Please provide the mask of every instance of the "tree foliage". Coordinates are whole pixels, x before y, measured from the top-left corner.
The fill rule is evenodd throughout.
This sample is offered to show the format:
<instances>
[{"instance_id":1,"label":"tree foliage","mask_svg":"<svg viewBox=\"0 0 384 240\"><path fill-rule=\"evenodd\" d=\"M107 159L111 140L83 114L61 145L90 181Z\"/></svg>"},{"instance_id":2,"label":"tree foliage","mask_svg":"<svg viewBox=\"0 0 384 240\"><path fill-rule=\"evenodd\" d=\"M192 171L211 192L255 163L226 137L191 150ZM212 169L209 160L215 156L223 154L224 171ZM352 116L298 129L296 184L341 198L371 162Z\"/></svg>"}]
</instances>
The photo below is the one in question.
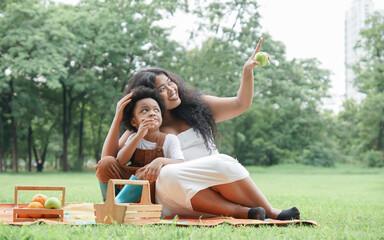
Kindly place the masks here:
<instances>
[{"instance_id":1,"label":"tree foliage","mask_svg":"<svg viewBox=\"0 0 384 240\"><path fill-rule=\"evenodd\" d=\"M202 19L196 32L192 32L192 36L198 37L203 33L205 37L203 43L188 51L176 68L189 85L201 89L203 93L219 96L236 96L242 74L242 67L247 58L252 54L260 37L264 38L262 50L270 53L272 57L271 65L265 68L255 68L255 95L254 102L250 110L236 118L219 124L221 132L221 141L220 150L236 157L244 164L274 165L293 156L300 155L305 148L318 141L322 141L323 137L320 133L325 125L320 109L321 100L326 96L330 83L330 74L328 70L323 70L318 67L320 63L315 59L293 60L287 61L285 55L285 48L283 43L276 41L267 33L262 34L259 22L258 6L256 2L232 1L211 1L196 11Z\"/></svg>"},{"instance_id":2,"label":"tree foliage","mask_svg":"<svg viewBox=\"0 0 384 240\"><path fill-rule=\"evenodd\" d=\"M384 16L377 12L368 19L366 23L368 27L360 32L361 38L356 45L354 49L360 49L364 54L358 63L353 68L356 76L355 83L359 90L366 95L365 99L359 104L349 101L344 104L344 109L339 115L341 126L339 133L340 144L348 155L352 156L358 161L364 162L372 167L377 162L376 166L382 166L384 161L384 88ZM381 153L381 161L377 160L379 153Z\"/></svg>"},{"instance_id":3,"label":"tree foliage","mask_svg":"<svg viewBox=\"0 0 384 240\"><path fill-rule=\"evenodd\" d=\"M0 170L6 170L12 160L14 172L23 163L29 171L35 165L40 172L47 166L65 171L80 170L89 159L94 163L98 161L104 139L114 114L115 106L127 82L136 71L147 66L157 66L166 68L180 75L189 86L198 88L205 94L227 97L236 96L241 79L243 65L253 52L260 37L265 38L261 49L272 56L270 67L254 69L255 93L253 103L249 110L237 118L219 124L221 135L219 150L235 157L244 164L272 165L282 163L300 163L333 167L335 161L340 161L339 151L349 153L372 149L372 145L381 146L376 133L369 126L380 126L382 107L382 62L380 32L381 16L371 21L372 32L363 33L367 40L361 42L361 46L369 49L370 56L376 52L375 58L368 57L357 68L361 89L368 94L366 101L362 106L349 102L345 103L345 110L336 118L321 110L321 102L330 87L330 71L319 68L320 62L316 59L287 59L284 44L261 32L257 1L201 1L192 5L190 1L174 1L83 0L76 6L55 4L48 1L29 0L25 1L3 1L0 5L0 134ZM160 22L178 11L195 16L198 25L190 31L190 38L186 47L170 39L171 29ZM371 162L377 163L377 153L371 153L365 157Z\"/></svg>"},{"instance_id":4,"label":"tree foliage","mask_svg":"<svg viewBox=\"0 0 384 240\"><path fill-rule=\"evenodd\" d=\"M102 142L108 128L108 123L113 116L113 106L119 97L127 81L135 70L148 64L157 65L163 58L161 52L170 55L179 45L168 39L169 30L155 25L156 21L161 20L164 11L172 11L177 6L176 1L166 4L161 1L154 1L150 4L142 2L116 1L83 1L79 6L47 4L43 1L33 0L3 4L3 16L0 20L1 41L0 46L1 86L2 130L2 143L14 139L12 150L14 171L17 171L19 147L28 144L19 144L18 140L23 139L22 135L30 135L28 146L29 151L24 151L21 158L26 159L25 152L34 152L35 160L39 169L41 170L48 152L54 155L63 170L79 169L82 165L86 154L97 160L101 150ZM1 159L6 159L5 154L9 149L9 145L0 144ZM10 134L6 128L11 128ZM69 162L68 155L73 160Z\"/></svg>"}]
</instances>

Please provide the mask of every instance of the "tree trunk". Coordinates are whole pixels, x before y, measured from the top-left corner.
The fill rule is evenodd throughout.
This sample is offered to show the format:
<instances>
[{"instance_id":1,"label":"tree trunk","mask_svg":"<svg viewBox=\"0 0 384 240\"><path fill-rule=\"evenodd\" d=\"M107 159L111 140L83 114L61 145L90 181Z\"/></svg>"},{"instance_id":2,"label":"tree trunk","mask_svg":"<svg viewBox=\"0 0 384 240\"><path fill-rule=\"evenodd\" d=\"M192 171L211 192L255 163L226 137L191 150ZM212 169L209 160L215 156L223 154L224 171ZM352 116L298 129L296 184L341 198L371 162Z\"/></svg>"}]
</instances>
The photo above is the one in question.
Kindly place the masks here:
<instances>
[{"instance_id":1,"label":"tree trunk","mask_svg":"<svg viewBox=\"0 0 384 240\"><path fill-rule=\"evenodd\" d=\"M67 172L68 170L67 156L68 142L68 132L69 134L68 125L67 107L67 91L66 86L64 82L62 82L62 87L63 93L62 97L63 107L63 120L62 125L63 143L62 162L62 167L64 172Z\"/></svg>"},{"instance_id":2,"label":"tree trunk","mask_svg":"<svg viewBox=\"0 0 384 240\"><path fill-rule=\"evenodd\" d=\"M45 152L44 154L45 150L44 148L43 153L42 155L40 151L38 151L38 158L39 160L37 162L37 170L38 172L42 172L43 170L45 154Z\"/></svg>"},{"instance_id":3,"label":"tree trunk","mask_svg":"<svg viewBox=\"0 0 384 240\"><path fill-rule=\"evenodd\" d=\"M46 155L49 143L47 141L43 147L42 154L41 151L37 149L35 145L32 146L35 158L36 165L37 169L38 172L42 172L43 170L46 157Z\"/></svg>"},{"instance_id":4,"label":"tree trunk","mask_svg":"<svg viewBox=\"0 0 384 240\"><path fill-rule=\"evenodd\" d=\"M68 171L67 170L67 148L66 129L67 120L66 97L66 88L64 83L63 85L63 94L62 98L63 110L63 117L62 126L63 144L62 163L62 167L64 172Z\"/></svg>"},{"instance_id":5,"label":"tree trunk","mask_svg":"<svg viewBox=\"0 0 384 240\"><path fill-rule=\"evenodd\" d=\"M59 154L55 154L54 169L57 170L58 168L58 162L61 157L59 156L57 155Z\"/></svg>"},{"instance_id":6,"label":"tree trunk","mask_svg":"<svg viewBox=\"0 0 384 240\"><path fill-rule=\"evenodd\" d=\"M66 135L63 135L63 150L61 162L62 168L64 172L67 172L68 171L67 156L67 151L68 147L67 146L67 141L68 143Z\"/></svg>"},{"instance_id":7,"label":"tree trunk","mask_svg":"<svg viewBox=\"0 0 384 240\"><path fill-rule=\"evenodd\" d=\"M379 126L379 131L377 145L377 150L380 151L384 150L383 142L384 122L382 121L380 121Z\"/></svg>"},{"instance_id":8,"label":"tree trunk","mask_svg":"<svg viewBox=\"0 0 384 240\"><path fill-rule=\"evenodd\" d=\"M3 119L1 115L0 122L0 172L4 171L3 170L3 158L2 143L2 139L3 133L2 135L3 125Z\"/></svg>"},{"instance_id":9,"label":"tree trunk","mask_svg":"<svg viewBox=\"0 0 384 240\"><path fill-rule=\"evenodd\" d=\"M78 154L78 158L79 164L77 165L81 168L83 164L84 159L83 158L83 135L84 121L84 117L85 105L84 101L85 100L81 101L81 111L79 127L79 143ZM79 170L81 170L80 168Z\"/></svg>"},{"instance_id":10,"label":"tree trunk","mask_svg":"<svg viewBox=\"0 0 384 240\"><path fill-rule=\"evenodd\" d=\"M28 161L26 166L26 170L29 172L31 172L32 166L32 129L31 124L28 129Z\"/></svg>"},{"instance_id":11,"label":"tree trunk","mask_svg":"<svg viewBox=\"0 0 384 240\"><path fill-rule=\"evenodd\" d=\"M7 164L7 160L8 156L7 152L4 152L3 155L3 165L2 163L3 167L3 171L6 172L7 170L7 166L8 168Z\"/></svg>"},{"instance_id":12,"label":"tree trunk","mask_svg":"<svg viewBox=\"0 0 384 240\"><path fill-rule=\"evenodd\" d=\"M36 147L35 146L31 147L33 148L33 151L35 159L36 165L38 163L39 159L39 158Z\"/></svg>"},{"instance_id":13,"label":"tree trunk","mask_svg":"<svg viewBox=\"0 0 384 240\"><path fill-rule=\"evenodd\" d=\"M40 171L40 173L43 169L46 158L47 149L48 149L49 142L46 142L46 143L43 149L43 153L41 157L41 161L42 160L40 167L38 164L38 171Z\"/></svg>"},{"instance_id":14,"label":"tree trunk","mask_svg":"<svg viewBox=\"0 0 384 240\"><path fill-rule=\"evenodd\" d=\"M13 168L13 172L17 173L18 171L18 159L17 140L17 128L16 121L13 115L12 114L12 107L10 111L11 119L11 126L12 144L12 150ZM11 80L9 84L10 86L10 102L12 102L13 94L14 94L13 81Z\"/></svg>"},{"instance_id":15,"label":"tree trunk","mask_svg":"<svg viewBox=\"0 0 384 240\"><path fill-rule=\"evenodd\" d=\"M97 135L97 142L95 151L96 157L96 164L101 158L101 153L102 149L103 139L101 135L102 129L102 121L99 122L99 123Z\"/></svg>"}]
</instances>

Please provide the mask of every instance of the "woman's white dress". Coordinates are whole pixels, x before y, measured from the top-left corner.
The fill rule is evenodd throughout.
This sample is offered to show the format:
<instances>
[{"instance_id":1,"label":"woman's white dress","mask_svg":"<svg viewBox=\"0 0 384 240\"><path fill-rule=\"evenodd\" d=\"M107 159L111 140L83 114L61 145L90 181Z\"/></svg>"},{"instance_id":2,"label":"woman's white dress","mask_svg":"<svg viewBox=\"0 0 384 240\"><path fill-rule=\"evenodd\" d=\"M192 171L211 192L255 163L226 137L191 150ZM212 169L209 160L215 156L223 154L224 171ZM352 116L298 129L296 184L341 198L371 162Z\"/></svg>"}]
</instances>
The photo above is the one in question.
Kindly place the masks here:
<instances>
[{"instance_id":1,"label":"woman's white dress","mask_svg":"<svg viewBox=\"0 0 384 240\"><path fill-rule=\"evenodd\" d=\"M157 203L163 205L162 216L169 216L177 215L182 216L213 216L211 215L193 211L190 200L198 191L217 185L224 184L240 180L249 176L248 172L236 159L224 154L220 154L215 148L210 151L206 148L203 138L191 128L190 129L177 135L180 141L185 160L183 163L173 164L167 165L163 167L158 177L156 184L156 199Z\"/></svg>"}]
</instances>

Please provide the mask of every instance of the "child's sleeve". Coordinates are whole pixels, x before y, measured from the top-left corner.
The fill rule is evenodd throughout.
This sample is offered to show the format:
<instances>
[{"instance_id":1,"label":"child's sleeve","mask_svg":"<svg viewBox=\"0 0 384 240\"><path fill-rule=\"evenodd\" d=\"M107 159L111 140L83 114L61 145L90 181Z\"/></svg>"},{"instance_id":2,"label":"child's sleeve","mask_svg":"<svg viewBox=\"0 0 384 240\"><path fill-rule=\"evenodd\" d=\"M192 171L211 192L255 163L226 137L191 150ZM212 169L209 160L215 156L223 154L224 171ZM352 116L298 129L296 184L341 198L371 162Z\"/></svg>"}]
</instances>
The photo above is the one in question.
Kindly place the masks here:
<instances>
[{"instance_id":1,"label":"child's sleeve","mask_svg":"<svg viewBox=\"0 0 384 240\"><path fill-rule=\"evenodd\" d=\"M182 151L181 149L180 142L176 135L172 134L167 134L166 138L165 136L164 146L163 144L164 157L173 159L177 159L184 160L184 156Z\"/></svg>"},{"instance_id":2,"label":"child's sleeve","mask_svg":"<svg viewBox=\"0 0 384 240\"><path fill-rule=\"evenodd\" d=\"M136 134L137 133L134 133L130 135L129 136L124 144L124 146L128 144Z\"/></svg>"}]
</instances>

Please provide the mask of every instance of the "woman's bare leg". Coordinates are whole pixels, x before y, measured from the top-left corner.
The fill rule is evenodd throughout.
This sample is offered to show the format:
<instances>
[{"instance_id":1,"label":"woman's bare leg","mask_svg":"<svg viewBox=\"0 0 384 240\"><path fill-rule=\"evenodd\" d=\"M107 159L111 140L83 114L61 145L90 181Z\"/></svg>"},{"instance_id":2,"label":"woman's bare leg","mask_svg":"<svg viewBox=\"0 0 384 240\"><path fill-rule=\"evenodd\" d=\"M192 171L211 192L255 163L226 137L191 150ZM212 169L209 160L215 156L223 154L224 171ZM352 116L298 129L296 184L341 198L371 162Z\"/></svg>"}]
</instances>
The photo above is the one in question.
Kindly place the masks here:
<instances>
[{"instance_id":1,"label":"woman's bare leg","mask_svg":"<svg viewBox=\"0 0 384 240\"><path fill-rule=\"evenodd\" d=\"M250 177L227 184L217 185L210 188L215 191L224 198L229 201L236 204L250 208L259 207L263 207L265 210L267 218L272 218L276 219L277 217L282 211L278 209L273 208L265 197L255 184ZM212 205L219 205L213 201Z\"/></svg>"},{"instance_id":2,"label":"woman's bare leg","mask_svg":"<svg viewBox=\"0 0 384 240\"><path fill-rule=\"evenodd\" d=\"M250 208L239 205L229 201L221 196L220 194L213 190L209 188L200 191L191 198L191 203L194 211L202 212L212 214L214 215L231 216L239 218L248 218L248 212Z\"/></svg>"}]
</instances>

